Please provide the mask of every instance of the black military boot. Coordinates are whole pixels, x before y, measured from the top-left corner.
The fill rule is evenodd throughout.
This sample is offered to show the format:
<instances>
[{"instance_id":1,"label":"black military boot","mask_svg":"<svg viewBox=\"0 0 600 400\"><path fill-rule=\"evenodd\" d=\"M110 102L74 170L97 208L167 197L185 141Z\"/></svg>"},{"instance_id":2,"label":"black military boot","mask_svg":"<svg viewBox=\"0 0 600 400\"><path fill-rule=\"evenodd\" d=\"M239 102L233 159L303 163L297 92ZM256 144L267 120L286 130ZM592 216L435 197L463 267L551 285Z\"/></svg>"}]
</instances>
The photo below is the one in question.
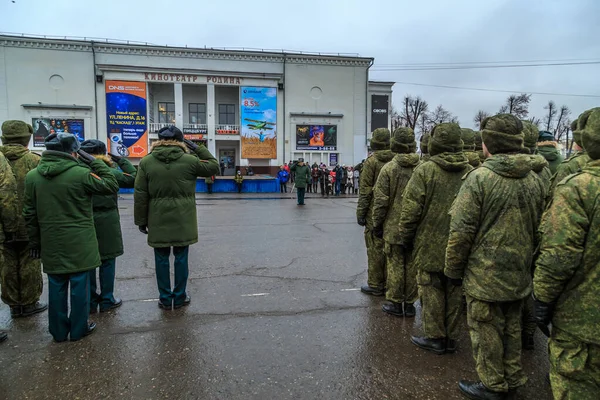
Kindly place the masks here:
<instances>
[{"instance_id":1,"label":"black military boot","mask_svg":"<svg viewBox=\"0 0 600 400\"><path fill-rule=\"evenodd\" d=\"M415 317L416 313L416 310L413 303L404 303L404 315L405 317L410 318Z\"/></svg>"},{"instance_id":2,"label":"black military boot","mask_svg":"<svg viewBox=\"0 0 600 400\"><path fill-rule=\"evenodd\" d=\"M371 287L367 285L363 285L362 287L361 285L361 292L369 295L376 296L383 296L385 293L383 289L379 288Z\"/></svg>"},{"instance_id":3,"label":"black military boot","mask_svg":"<svg viewBox=\"0 0 600 400\"><path fill-rule=\"evenodd\" d=\"M399 317L401 317L404 315L401 303L398 303L390 301L391 302L386 303L382 305L382 310L386 313Z\"/></svg>"},{"instance_id":4,"label":"black military boot","mask_svg":"<svg viewBox=\"0 0 600 400\"><path fill-rule=\"evenodd\" d=\"M13 318L17 318L22 316L22 306L10 306L10 311L12 319Z\"/></svg>"},{"instance_id":5,"label":"black military boot","mask_svg":"<svg viewBox=\"0 0 600 400\"><path fill-rule=\"evenodd\" d=\"M440 355L444 354L446 349L446 341L444 338L438 339L433 339L422 337L411 336L411 342L420 348L434 353Z\"/></svg>"},{"instance_id":6,"label":"black military boot","mask_svg":"<svg viewBox=\"0 0 600 400\"><path fill-rule=\"evenodd\" d=\"M457 345L456 340L451 339L447 338L446 341L446 353L455 353L457 348Z\"/></svg>"},{"instance_id":7,"label":"black military boot","mask_svg":"<svg viewBox=\"0 0 600 400\"><path fill-rule=\"evenodd\" d=\"M1 343L7 340L8 338L8 336L6 332L0 332L0 343Z\"/></svg>"},{"instance_id":8,"label":"black military boot","mask_svg":"<svg viewBox=\"0 0 600 400\"><path fill-rule=\"evenodd\" d=\"M119 298L114 298L113 302L108 306L103 307L101 304L100 308L100 312L107 312L114 309L119 308L122 304L123 303L121 299Z\"/></svg>"},{"instance_id":9,"label":"black military boot","mask_svg":"<svg viewBox=\"0 0 600 400\"><path fill-rule=\"evenodd\" d=\"M472 382L461 380L459 383L459 388L464 395L468 398L474 400L503 400L507 399L507 393L501 392L495 392L488 389L480 382Z\"/></svg>"},{"instance_id":10,"label":"black military boot","mask_svg":"<svg viewBox=\"0 0 600 400\"><path fill-rule=\"evenodd\" d=\"M45 311L48 307L47 303L41 301L37 301L37 302L29 305L23 306L21 315L22 317L26 317Z\"/></svg>"},{"instance_id":11,"label":"black military boot","mask_svg":"<svg viewBox=\"0 0 600 400\"><path fill-rule=\"evenodd\" d=\"M533 335L526 334L522 334L522 348L525 350L534 350L535 344Z\"/></svg>"},{"instance_id":12,"label":"black military boot","mask_svg":"<svg viewBox=\"0 0 600 400\"><path fill-rule=\"evenodd\" d=\"M178 304L174 304L174 309L178 309L182 307L190 305L191 301L191 300L190 296L186 296L186 297L183 302L184 303Z\"/></svg>"}]
</instances>

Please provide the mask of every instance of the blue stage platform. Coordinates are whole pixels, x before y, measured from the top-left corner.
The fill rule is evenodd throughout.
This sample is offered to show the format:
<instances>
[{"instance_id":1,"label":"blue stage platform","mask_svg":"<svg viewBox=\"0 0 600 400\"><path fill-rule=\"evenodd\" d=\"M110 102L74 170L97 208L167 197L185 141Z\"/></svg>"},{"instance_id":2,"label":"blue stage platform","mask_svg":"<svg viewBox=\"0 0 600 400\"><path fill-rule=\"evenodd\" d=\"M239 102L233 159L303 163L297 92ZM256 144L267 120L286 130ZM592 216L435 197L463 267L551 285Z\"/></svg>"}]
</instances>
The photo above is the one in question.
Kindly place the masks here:
<instances>
[{"instance_id":1,"label":"blue stage platform","mask_svg":"<svg viewBox=\"0 0 600 400\"><path fill-rule=\"evenodd\" d=\"M253 176L244 176L244 179L242 189L242 193L274 193L280 191L279 184L279 180L275 177L268 175L255 175ZM237 192L237 186L232 177L223 177L217 176L213 185L213 193L233 193ZM207 193L207 187L204 178L199 178L196 183L196 192L201 193ZM134 189L121 189L119 193L133 193Z\"/></svg>"}]
</instances>

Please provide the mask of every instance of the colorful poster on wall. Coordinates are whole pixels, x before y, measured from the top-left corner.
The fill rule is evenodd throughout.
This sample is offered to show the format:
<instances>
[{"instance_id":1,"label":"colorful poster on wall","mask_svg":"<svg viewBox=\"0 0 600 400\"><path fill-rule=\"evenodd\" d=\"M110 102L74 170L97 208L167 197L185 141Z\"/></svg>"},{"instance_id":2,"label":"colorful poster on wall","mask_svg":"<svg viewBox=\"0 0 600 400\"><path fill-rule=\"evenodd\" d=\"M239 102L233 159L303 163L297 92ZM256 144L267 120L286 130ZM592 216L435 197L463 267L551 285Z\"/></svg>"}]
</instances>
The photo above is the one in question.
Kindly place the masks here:
<instances>
[{"instance_id":1,"label":"colorful poster on wall","mask_svg":"<svg viewBox=\"0 0 600 400\"><path fill-rule=\"evenodd\" d=\"M338 163L338 154L336 153L330 153L329 156L329 165L332 166L336 166Z\"/></svg>"},{"instance_id":2,"label":"colorful poster on wall","mask_svg":"<svg viewBox=\"0 0 600 400\"><path fill-rule=\"evenodd\" d=\"M299 150L326 151L337 151L337 125L296 125L296 149Z\"/></svg>"},{"instance_id":3,"label":"colorful poster on wall","mask_svg":"<svg viewBox=\"0 0 600 400\"><path fill-rule=\"evenodd\" d=\"M117 148L110 151L123 156L130 156L135 158L139 158L148 154L148 137L146 116L147 108L146 84L142 82L114 81L106 81L106 97L107 129L109 141L109 146L113 146Z\"/></svg>"},{"instance_id":4,"label":"colorful poster on wall","mask_svg":"<svg viewBox=\"0 0 600 400\"><path fill-rule=\"evenodd\" d=\"M241 144L242 158L249 159L277 159L277 88L259 87L241 87Z\"/></svg>"},{"instance_id":5,"label":"colorful poster on wall","mask_svg":"<svg viewBox=\"0 0 600 400\"><path fill-rule=\"evenodd\" d=\"M52 117L52 118L32 118L33 136L33 147L44 147L45 138L51 134L56 133L71 133L77 136L78 140L81 142L85 141L84 119L71 119L57 118Z\"/></svg>"}]
</instances>

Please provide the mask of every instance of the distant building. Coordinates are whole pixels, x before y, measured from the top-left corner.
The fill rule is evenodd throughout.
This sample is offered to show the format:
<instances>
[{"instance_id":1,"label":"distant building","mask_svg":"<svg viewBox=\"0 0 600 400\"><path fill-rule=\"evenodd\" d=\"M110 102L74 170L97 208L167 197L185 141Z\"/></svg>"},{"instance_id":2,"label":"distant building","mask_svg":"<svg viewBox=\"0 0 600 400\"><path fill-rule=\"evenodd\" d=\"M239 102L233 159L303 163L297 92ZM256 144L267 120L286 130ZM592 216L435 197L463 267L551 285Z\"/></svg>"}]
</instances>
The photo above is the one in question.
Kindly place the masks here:
<instances>
[{"instance_id":1,"label":"distant building","mask_svg":"<svg viewBox=\"0 0 600 400\"><path fill-rule=\"evenodd\" d=\"M112 143L135 160L147 154L160 128L173 124L181 128L189 139L205 141L211 152L228 166L252 164L256 173L273 172L281 163L301 157L310 162L356 164L366 156L369 133L378 126L390 127L392 82L370 82L367 75L374 59L355 56L263 51L245 51L171 47L102 41L38 38L40 37L0 36L0 123L8 119L22 119L34 125L33 150L43 150L43 138L51 132L70 131L84 139L95 138Z\"/></svg>"}]
</instances>

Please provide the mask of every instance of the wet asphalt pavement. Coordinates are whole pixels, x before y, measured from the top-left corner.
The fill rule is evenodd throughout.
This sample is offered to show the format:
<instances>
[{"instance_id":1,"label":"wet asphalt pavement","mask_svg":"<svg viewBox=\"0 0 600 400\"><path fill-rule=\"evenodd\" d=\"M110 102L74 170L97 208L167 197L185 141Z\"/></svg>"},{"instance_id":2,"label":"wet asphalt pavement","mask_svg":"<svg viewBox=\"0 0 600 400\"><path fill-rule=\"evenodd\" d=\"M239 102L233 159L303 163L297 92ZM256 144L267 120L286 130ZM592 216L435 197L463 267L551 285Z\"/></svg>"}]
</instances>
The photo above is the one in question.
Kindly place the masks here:
<instances>
[{"instance_id":1,"label":"wet asphalt pavement","mask_svg":"<svg viewBox=\"0 0 600 400\"><path fill-rule=\"evenodd\" d=\"M117 260L116 295L125 301L120 310L91 316L99 325L94 334L76 343L54 343L47 329L47 313L11 322L8 306L0 305L0 327L9 328L9 340L0 346L0 399L433 399L460 399L458 379L477 379L465 322L457 354L438 356L421 350L409 343L410 335L420 333L420 320L396 318L383 313L380 308L385 299L365 296L357 290L366 280L366 253L361 229L355 222L356 198L309 199L302 209L291 199L222 201L202 194L197 199L200 242L191 247L188 292L193 301L189 307L170 312L158 309L153 252L133 223L133 200L127 195L120 203L126 254ZM530 379L518 398L542 400L552 398L544 379L548 366L544 337L538 333L535 351L524 353L524 367Z\"/></svg>"}]
</instances>

